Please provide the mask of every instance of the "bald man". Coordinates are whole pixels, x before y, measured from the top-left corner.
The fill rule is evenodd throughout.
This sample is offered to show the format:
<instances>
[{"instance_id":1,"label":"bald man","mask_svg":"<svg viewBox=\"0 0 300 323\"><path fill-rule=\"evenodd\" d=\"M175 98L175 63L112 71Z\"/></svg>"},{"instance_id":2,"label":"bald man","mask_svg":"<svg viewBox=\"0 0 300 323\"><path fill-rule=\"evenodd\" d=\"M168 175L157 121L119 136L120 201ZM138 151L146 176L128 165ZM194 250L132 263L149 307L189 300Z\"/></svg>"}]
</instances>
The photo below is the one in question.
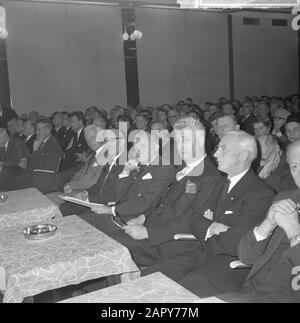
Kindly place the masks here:
<instances>
[{"instance_id":1,"label":"bald man","mask_svg":"<svg viewBox=\"0 0 300 323\"><path fill-rule=\"evenodd\" d=\"M271 203L274 196L273 192L268 185L255 175L250 166L257 156L257 146L254 137L242 131L228 132L221 140L215 155L218 162L218 169L228 175L227 178L223 178L215 187L207 204L198 211L192 218L189 223L189 229L194 235L201 242L202 246L190 252L179 255L165 260L150 267L143 271L143 275L149 274L158 271L163 273L184 286L196 294L202 296L202 287L199 283L198 272L201 272L203 267L215 256L220 255L224 256L231 261L238 259L237 248L238 243L243 235L252 227L261 222ZM226 286L221 286L222 290L226 290Z\"/></svg>"}]
</instances>

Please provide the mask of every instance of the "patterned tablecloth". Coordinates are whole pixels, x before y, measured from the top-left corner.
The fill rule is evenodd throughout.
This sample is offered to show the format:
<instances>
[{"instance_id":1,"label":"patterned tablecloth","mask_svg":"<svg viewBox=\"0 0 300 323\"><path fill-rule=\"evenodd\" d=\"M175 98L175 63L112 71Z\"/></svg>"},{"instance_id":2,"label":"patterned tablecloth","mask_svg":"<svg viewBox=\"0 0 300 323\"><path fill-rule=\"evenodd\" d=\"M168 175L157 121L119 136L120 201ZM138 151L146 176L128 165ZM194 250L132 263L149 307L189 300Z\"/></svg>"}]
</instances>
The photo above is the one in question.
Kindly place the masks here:
<instances>
[{"instance_id":1,"label":"patterned tablecloth","mask_svg":"<svg viewBox=\"0 0 300 323\"><path fill-rule=\"evenodd\" d=\"M3 302L22 302L25 297L32 296L45 291L79 283L92 279L125 273L139 270L132 259L128 249L123 246L75 215L64 218L56 219L51 222L56 225L58 229L55 235L45 240L37 241L26 240L21 232L21 227L4 230L0 231L0 290L2 290L4 295Z\"/></svg>"},{"instance_id":2,"label":"patterned tablecloth","mask_svg":"<svg viewBox=\"0 0 300 323\"><path fill-rule=\"evenodd\" d=\"M65 300L61 303L200 303L205 302L218 303L222 301L214 297L205 299L201 299L161 273L157 272L157 273L152 274L127 283L124 283L79 296Z\"/></svg>"},{"instance_id":3,"label":"patterned tablecloth","mask_svg":"<svg viewBox=\"0 0 300 323\"><path fill-rule=\"evenodd\" d=\"M16 226L21 225L26 225L39 222L43 223L48 221L55 217L60 217L62 216L58 207L35 188L14 191L4 192L8 197L7 201L3 203L0 203L0 229L4 229L8 227Z\"/></svg>"}]
</instances>

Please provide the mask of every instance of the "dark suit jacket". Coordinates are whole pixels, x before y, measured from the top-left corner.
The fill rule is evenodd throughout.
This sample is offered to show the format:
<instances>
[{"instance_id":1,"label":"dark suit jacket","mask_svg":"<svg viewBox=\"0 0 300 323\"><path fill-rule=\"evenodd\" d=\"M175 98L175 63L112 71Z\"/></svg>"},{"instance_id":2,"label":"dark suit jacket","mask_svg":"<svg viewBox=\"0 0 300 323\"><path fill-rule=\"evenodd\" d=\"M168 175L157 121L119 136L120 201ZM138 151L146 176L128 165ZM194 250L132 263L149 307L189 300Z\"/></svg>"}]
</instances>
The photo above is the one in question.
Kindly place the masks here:
<instances>
[{"instance_id":1,"label":"dark suit jacket","mask_svg":"<svg viewBox=\"0 0 300 323\"><path fill-rule=\"evenodd\" d=\"M81 163L77 161L76 162L77 158L76 154L79 153L87 152L89 151L89 147L84 137L84 130L82 130L78 139L77 140L77 135L76 133L73 137L73 144L71 148L65 151L65 153L62 164L61 168L61 172L62 171L73 168L74 167Z\"/></svg>"},{"instance_id":2,"label":"dark suit jacket","mask_svg":"<svg viewBox=\"0 0 300 323\"><path fill-rule=\"evenodd\" d=\"M252 228L241 240L238 247L238 253L241 261L252 266L252 268L245 282L244 287L247 289L254 278L259 274L261 269L265 266L272 263L272 258L275 253L282 245L287 238L285 233L282 229L278 227L269 238L259 242L256 239ZM293 301L300 302L300 291L294 291L291 287L292 277L292 269L296 266L300 266L300 246L299 244L292 248L289 248L283 252L280 263L276 264L277 268L276 276L274 280L274 286L277 286L280 292L276 293L268 293L267 297L281 302L288 301ZM275 201L291 198L297 203L300 203L300 190L283 192L276 197Z\"/></svg>"},{"instance_id":3,"label":"dark suit jacket","mask_svg":"<svg viewBox=\"0 0 300 323\"><path fill-rule=\"evenodd\" d=\"M42 147L33 152L31 156L27 165L27 169L16 178L15 189L22 189L31 187L35 187L45 194L57 190L57 173L60 161L63 153L61 148L58 142L55 137L51 136Z\"/></svg>"},{"instance_id":4,"label":"dark suit jacket","mask_svg":"<svg viewBox=\"0 0 300 323\"><path fill-rule=\"evenodd\" d=\"M198 214L191 219L189 226L191 231L203 244L206 250L213 255L222 254L226 255L237 256L237 247L238 243L245 233L252 227L258 223L263 219L271 204L274 194L271 188L263 181L255 175L253 171L249 169L242 179L234 186L223 202L220 202L220 197L227 179L223 179L216 186L212 194L207 207L200 209ZM208 229L213 222L221 223L230 227L228 231L212 237L205 241L206 234ZM203 213L207 208L214 212L213 220L209 220L203 217Z\"/></svg>"},{"instance_id":5,"label":"dark suit jacket","mask_svg":"<svg viewBox=\"0 0 300 323\"><path fill-rule=\"evenodd\" d=\"M10 136L8 144L7 151L6 152L4 147L0 147L0 162L4 162L4 167L13 167L18 166L18 165L23 158L24 158L28 159L30 154L28 149L24 142L19 139Z\"/></svg>"},{"instance_id":6,"label":"dark suit jacket","mask_svg":"<svg viewBox=\"0 0 300 323\"><path fill-rule=\"evenodd\" d=\"M54 136L51 136L41 148L33 152L30 159L29 158L28 170L37 170L35 169L52 171L56 173L58 170L59 163L62 157L63 153L59 143L58 142Z\"/></svg>"},{"instance_id":7,"label":"dark suit jacket","mask_svg":"<svg viewBox=\"0 0 300 323\"><path fill-rule=\"evenodd\" d=\"M53 136L57 139L59 143L61 143L64 137L64 132L65 134L66 130L64 127L60 127L57 132L56 128L55 130L54 128L52 135L53 133Z\"/></svg>"},{"instance_id":8,"label":"dark suit jacket","mask_svg":"<svg viewBox=\"0 0 300 323\"><path fill-rule=\"evenodd\" d=\"M89 201L93 203L107 204L109 202L116 202L116 187L118 180L118 175L123 171L124 165L119 164L120 157L113 165L109 172L110 164L106 164L103 168L100 176L96 184L91 187L88 191L89 197Z\"/></svg>"},{"instance_id":9,"label":"dark suit jacket","mask_svg":"<svg viewBox=\"0 0 300 323\"><path fill-rule=\"evenodd\" d=\"M17 113L12 109L9 108L7 109L2 108L2 117L0 117L0 128L5 128L7 127L7 123L12 119L16 118L17 120L18 116Z\"/></svg>"},{"instance_id":10,"label":"dark suit jacket","mask_svg":"<svg viewBox=\"0 0 300 323\"><path fill-rule=\"evenodd\" d=\"M124 178L118 178L116 188L116 212L123 216L127 216L134 217L144 213L151 212L156 206L161 196L172 182L174 181L175 174L175 170L173 166L163 166L153 164L155 165L147 165L141 172L132 171L128 177Z\"/></svg>"},{"instance_id":11,"label":"dark suit jacket","mask_svg":"<svg viewBox=\"0 0 300 323\"><path fill-rule=\"evenodd\" d=\"M242 119L240 122L240 129L252 135L254 135L253 121L255 120L255 116L251 115L246 118L247 119Z\"/></svg>"},{"instance_id":12,"label":"dark suit jacket","mask_svg":"<svg viewBox=\"0 0 300 323\"><path fill-rule=\"evenodd\" d=\"M33 146L36 139L36 135L34 134L27 142L25 137L24 141L26 144L30 152L31 155L33 151Z\"/></svg>"},{"instance_id":13,"label":"dark suit jacket","mask_svg":"<svg viewBox=\"0 0 300 323\"><path fill-rule=\"evenodd\" d=\"M148 232L150 244L153 246L162 244L168 241L173 241L173 235L180 233L189 233L190 231L187 225L190 218L196 210L204 206L209 200L215 185L222 177L208 155L194 170L180 181L179 182L175 181L168 189L166 194L162 198L158 207L149 215L145 224ZM186 185L189 180L197 186L196 194L186 193Z\"/></svg>"},{"instance_id":14,"label":"dark suit jacket","mask_svg":"<svg viewBox=\"0 0 300 323\"><path fill-rule=\"evenodd\" d=\"M75 134L71 128L67 129L64 128L64 132L60 142L62 149L65 151L68 146L70 143L72 139L75 135Z\"/></svg>"}]
</instances>

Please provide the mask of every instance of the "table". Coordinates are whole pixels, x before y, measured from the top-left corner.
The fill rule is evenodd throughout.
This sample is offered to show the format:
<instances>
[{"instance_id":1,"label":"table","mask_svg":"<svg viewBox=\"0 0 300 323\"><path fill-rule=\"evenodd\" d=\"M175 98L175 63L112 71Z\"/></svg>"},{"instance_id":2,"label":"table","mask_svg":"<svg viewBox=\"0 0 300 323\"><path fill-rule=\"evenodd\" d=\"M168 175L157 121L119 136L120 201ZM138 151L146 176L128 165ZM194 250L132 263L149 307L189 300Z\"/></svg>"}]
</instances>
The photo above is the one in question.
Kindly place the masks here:
<instances>
[{"instance_id":1,"label":"table","mask_svg":"<svg viewBox=\"0 0 300 323\"><path fill-rule=\"evenodd\" d=\"M79 296L62 301L61 303L201 303L205 302L218 303L224 302L215 297L205 299L201 299L177 283L161 273L158 272L153 274L140 278L130 282L117 285Z\"/></svg>"},{"instance_id":2,"label":"table","mask_svg":"<svg viewBox=\"0 0 300 323\"><path fill-rule=\"evenodd\" d=\"M56 234L48 239L40 241L36 241L26 240L21 233L21 227L15 227L0 231L0 290L2 290L4 295L3 302L21 302L26 297L33 296L45 291L79 283L93 279L130 272L134 272L138 270L137 266L133 261L127 248L126 248L83 220L76 216L68 216L70 217L56 219L51 222L58 227Z\"/></svg>"},{"instance_id":3,"label":"table","mask_svg":"<svg viewBox=\"0 0 300 323\"><path fill-rule=\"evenodd\" d=\"M62 216L59 209L57 205L56 205L42 194L41 192L34 188L27 189L14 191L4 192L8 197L7 201L0 205L0 230L9 227L21 225L24 226L35 223L40 222L47 222L53 218Z\"/></svg>"}]
</instances>

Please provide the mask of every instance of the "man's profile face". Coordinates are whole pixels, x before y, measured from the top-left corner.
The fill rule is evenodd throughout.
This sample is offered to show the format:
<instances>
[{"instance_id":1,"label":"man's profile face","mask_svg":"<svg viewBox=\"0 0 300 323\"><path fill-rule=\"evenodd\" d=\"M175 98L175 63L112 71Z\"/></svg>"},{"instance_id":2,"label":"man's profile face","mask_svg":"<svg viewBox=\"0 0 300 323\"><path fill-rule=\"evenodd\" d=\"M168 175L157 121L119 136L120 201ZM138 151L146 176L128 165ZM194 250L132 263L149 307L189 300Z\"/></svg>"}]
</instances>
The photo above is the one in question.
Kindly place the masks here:
<instances>
[{"instance_id":1,"label":"man's profile face","mask_svg":"<svg viewBox=\"0 0 300 323\"><path fill-rule=\"evenodd\" d=\"M223 113L228 114L233 114L234 112L234 110L231 104L229 103L225 104L224 104L222 108Z\"/></svg>"},{"instance_id":2,"label":"man's profile face","mask_svg":"<svg viewBox=\"0 0 300 323\"><path fill-rule=\"evenodd\" d=\"M241 151L240 153L239 145L237 141L234 137L230 135L225 135L221 140L218 146L218 148L215 154L214 155L217 160L218 164L218 169L223 172L227 173L231 173L236 167L240 165L240 157Z\"/></svg>"},{"instance_id":3,"label":"man's profile face","mask_svg":"<svg viewBox=\"0 0 300 323\"><path fill-rule=\"evenodd\" d=\"M251 103L247 102L243 104L244 115L246 116L250 114L251 114L251 113L253 109L253 107Z\"/></svg>"},{"instance_id":4,"label":"man's profile face","mask_svg":"<svg viewBox=\"0 0 300 323\"><path fill-rule=\"evenodd\" d=\"M49 134L49 132L47 128L46 128L44 124L40 123L37 123L36 128L36 135L38 140L43 140L47 138Z\"/></svg>"},{"instance_id":5,"label":"man's profile face","mask_svg":"<svg viewBox=\"0 0 300 323\"><path fill-rule=\"evenodd\" d=\"M27 122L24 123L24 129L23 131L25 136L29 136L34 133L34 129L31 124L31 123L27 121Z\"/></svg>"},{"instance_id":6,"label":"man's profile face","mask_svg":"<svg viewBox=\"0 0 300 323\"><path fill-rule=\"evenodd\" d=\"M300 124L297 122L290 122L285 126L286 130L286 134L288 138L288 139L291 143L296 141L296 140L300 139Z\"/></svg>"},{"instance_id":7,"label":"man's profile face","mask_svg":"<svg viewBox=\"0 0 300 323\"><path fill-rule=\"evenodd\" d=\"M300 189L300 148L299 146L296 148L288 150L287 155L287 161L289 165L291 174L295 182L296 186Z\"/></svg>"},{"instance_id":8,"label":"man's profile face","mask_svg":"<svg viewBox=\"0 0 300 323\"><path fill-rule=\"evenodd\" d=\"M84 135L87 143L91 150L96 151L102 144L101 142L97 142L97 132L95 131L85 131Z\"/></svg>"},{"instance_id":9,"label":"man's profile face","mask_svg":"<svg viewBox=\"0 0 300 323\"><path fill-rule=\"evenodd\" d=\"M224 137L227 133L235 130L235 124L231 117L226 117L224 118L219 118L217 121L216 125L217 133L219 137L220 138Z\"/></svg>"},{"instance_id":10,"label":"man's profile face","mask_svg":"<svg viewBox=\"0 0 300 323\"><path fill-rule=\"evenodd\" d=\"M78 119L77 116L72 116L71 119L71 126L72 130L76 132L82 128L82 124L81 120Z\"/></svg>"},{"instance_id":11,"label":"man's profile face","mask_svg":"<svg viewBox=\"0 0 300 323\"><path fill-rule=\"evenodd\" d=\"M16 133L17 131L17 125L15 121L14 120L10 120L12 121L9 121L7 125L7 129L10 135L12 135Z\"/></svg>"}]
</instances>

